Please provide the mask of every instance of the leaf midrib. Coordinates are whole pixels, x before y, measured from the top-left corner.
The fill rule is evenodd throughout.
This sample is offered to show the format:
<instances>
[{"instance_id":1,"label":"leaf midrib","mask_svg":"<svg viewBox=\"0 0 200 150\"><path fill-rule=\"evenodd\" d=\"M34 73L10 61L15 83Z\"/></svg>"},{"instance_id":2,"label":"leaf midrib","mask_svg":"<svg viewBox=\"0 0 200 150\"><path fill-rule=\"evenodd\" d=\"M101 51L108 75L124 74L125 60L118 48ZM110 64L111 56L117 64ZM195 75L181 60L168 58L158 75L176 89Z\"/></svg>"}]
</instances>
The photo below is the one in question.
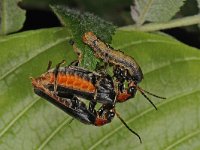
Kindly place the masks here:
<instances>
[{"instance_id":1,"label":"leaf midrib","mask_svg":"<svg viewBox=\"0 0 200 150\"><path fill-rule=\"evenodd\" d=\"M151 7L152 4L154 0L149 0L149 1L145 6L145 7L142 12L139 18L138 25L142 25L144 22L146 15L148 11Z\"/></svg>"}]
</instances>

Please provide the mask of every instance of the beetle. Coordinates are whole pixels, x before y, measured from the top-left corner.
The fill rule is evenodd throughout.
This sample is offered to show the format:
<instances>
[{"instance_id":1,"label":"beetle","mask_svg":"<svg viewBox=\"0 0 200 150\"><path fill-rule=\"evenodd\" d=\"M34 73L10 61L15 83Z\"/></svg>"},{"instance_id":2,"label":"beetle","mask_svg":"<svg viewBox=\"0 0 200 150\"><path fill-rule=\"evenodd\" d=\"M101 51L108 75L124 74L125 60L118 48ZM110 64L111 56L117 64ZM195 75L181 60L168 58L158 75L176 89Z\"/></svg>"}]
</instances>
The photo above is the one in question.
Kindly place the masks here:
<instances>
[{"instance_id":1,"label":"beetle","mask_svg":"<svg viewBox=\"0 0 200 150\"><path fill-rule=\"evenodd\" d=\"M136 135L139 139L141 144L142 142L142 141L139 135L129 127L116 111L115 109L115 105L104 104L96 111L94 108L92 112L89 107L89 109L88 109L84 102L80 101L78 97L75 95L71 94L70 98L68 94L67 97L62 97L58 96L55 92L48 89L44 83L42 79L44 77L43 75L37 78L31 78L32 80L32 84L34 88L34 92L41 97L50 102L74 118L85 124L91 124L97 126L102 126L111 122L115 115L116 115L129 131Z\"/></svg>"},{"instance_id":2,"label":"beetle","mask_svg":"<svg viewBox=\"0 0 200 150\"><path fill-rule=\"evenodd\" d=\"M145 93L161 99L167 99L164 97L158 96L152 93L145 90L138 86L138 83L140 83L144 77L141 69L137 62L134 59L134 58L124 54L124 53L119 50L115 50L109 45L100 40L93 32L87 32L83 34L82 39L83 42L93 49L94 53L94 55L98 58L102 60L107 64L110 64L114 66L113 69L113 75L118 83L118 91L117 102L123 102L135 96L137 90L152 104L155 109L157 109L157 108L154 104L148 97ZM125 82L126 80L128 83L128 88L125 88L124 84Z\"/></svg>"},{"instance_id":3,"label":"beetle","mask_svg":"<svg viewBox=\"0 0 200 150\"><path fill-rule=\"evenodd\" d=\"M69 98L60 97L56 95L53 91L51 91L44 86L40 81L34 78L32 78L32 84L34 88L34 92L38 95L46 100L47 100L68 114L72 117L76 119L85 124L92 124L96 126L101 126L105 124L110 123L113 118L115 115L113 108L107 109L107 108L102 106L98 111L95 111L95 113L92 112L88 109L87 108L86 104L81 101L75 96L73 94L73 97Z\"/></svg>"},{"instance_id":4,"label":"beetle","mask_svg":"<svg viewBox=\"0 0 200 150\"><path fill-rule=\"evenodd\" d=\"M93 72L77 66L72 66L60 67L60 65L65 61L63 61L57 65L56 68L50 69L50 67L48 67L48 71L36 79L39 82L44 86L51 91L54 91L55 94L60 97L72 97L72 94L73 95L86 99L90 101L89 106L91 111L93 110L97 102L105 105L109 105L111 106L115 105L116 98L116 94L114 84L111 76L102 72L101 73Z\"/></svg>"}]
</instances>

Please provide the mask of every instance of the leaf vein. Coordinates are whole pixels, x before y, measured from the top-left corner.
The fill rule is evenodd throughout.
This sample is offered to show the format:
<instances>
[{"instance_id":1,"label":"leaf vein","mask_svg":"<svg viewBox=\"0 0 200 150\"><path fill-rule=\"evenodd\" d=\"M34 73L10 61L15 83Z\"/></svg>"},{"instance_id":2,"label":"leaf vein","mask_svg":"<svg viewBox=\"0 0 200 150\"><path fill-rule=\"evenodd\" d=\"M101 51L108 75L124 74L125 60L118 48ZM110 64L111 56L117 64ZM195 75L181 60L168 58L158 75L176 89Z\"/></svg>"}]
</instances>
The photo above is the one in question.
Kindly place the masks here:
<instances>
[{"instance_id":1,"label":"leaf vein","mask_svg":"<svg viewBox=\"0 0 200 150\"><path fill-rule=\"evenodd\" d=\"M54 131L50 133L41 144L37 149L39 149L39 150L44 148L51 139L63 128L66 124L70 122L71 118L70 117L66 119L54 130L52 130Z\"/></svg>"},{"instance_id":2,"label":"leaf vein","mask_svg":"<svg viewBox=\"0 0 200 150\"><path fill-rule=\"evenodd\" d=\"M141 14L139 18L138 24L141 25L144 23L145 19L145 17L148 11L151 7L152 4L154 0L149 0L149 1L145 6L142 13Z\"/></svg>"},{"instance_id":3,"label":"leaf vein","mask_svg":"<svg viewBox=\"0 0 200 150\"><path fill-rule=\"evenodd\" d=\"M37 98L39 99L36 99L32 101L30 102L32 103L30 103L21 111L13 118L15 119L12 119L0 133L0 137L1 137L16 123L29 109L41 98Z\"/></svg>"},{"instance_id":4,"label":"leaf vein","mask_svg":"<svg viewBox=\"0 0 200 150\"><path fill-rule=\"evenodd\" d=\"M176 146L177 145L178 145L190 138L195 136L199 134L200 132L199 128L198 130L196 130L187 135L187 134L172 144L165 148L165 150L169 150Z\"/></svg>"},{"instance_id":5,"label":"leaf vein","mask_svg":"<svg viewBox=\"0 0 200 150\"><path fill-rule=\"evenodd\" d=\"M177 95L172 97L171 100L169 97L169 100L164 102L157 105L157 107L160 107L165 105L169 103L178 98L185 97L183 96L189 95L194 93L199 92L199 88L198 90L193 90L195 91L191 90L189 93L189 91L185 92L180 92L182 93L178 94ZM124 125L120 125L111 132L106 135L102 138L100 139L94 144L89 148L87 149L91 150L98 146L99 145L104 141L114 134L123 127L124 127ZM151 107L147 109L136 116L127 120L126 123L130 123L133 122L138 119L142 116L152 111L153 111L155 110Z\"/></svg>"},{"instance_id":6,"label":"leaf vein","mask_svg":"<svg viewBox=\"0 0 200 150\"><path fill-rule=\"evenodd\" d=\"M121 45L123 44L119 45L121 46L116 46L116 49L121 49L129 47L133 45L147 43L160 43L158 42L163 43L175 44L174 45L180 44L180 43L176 41L172 41L160 40L151 39L147 39L145 40L141 40L130 42L126 44Z\"/></svg>"},{"instance_id":7,"label":"leaf vein","mask_svg":"<svg viewBox=\"0 0 200 150\"><path fill-rule=\"evenodd\" d=\"M20 63L11 69L3 75L0 77L0 80L2 80L10 74L16 70L21 66L28 62L34 58L47 50L52 47L70 38L67 37L66 38L60 39L53 43L51 43L47 45L46 45L40 49L40 52L36 53L36 54L31 56L31 57Z\"/></svg>"}]
</instances>

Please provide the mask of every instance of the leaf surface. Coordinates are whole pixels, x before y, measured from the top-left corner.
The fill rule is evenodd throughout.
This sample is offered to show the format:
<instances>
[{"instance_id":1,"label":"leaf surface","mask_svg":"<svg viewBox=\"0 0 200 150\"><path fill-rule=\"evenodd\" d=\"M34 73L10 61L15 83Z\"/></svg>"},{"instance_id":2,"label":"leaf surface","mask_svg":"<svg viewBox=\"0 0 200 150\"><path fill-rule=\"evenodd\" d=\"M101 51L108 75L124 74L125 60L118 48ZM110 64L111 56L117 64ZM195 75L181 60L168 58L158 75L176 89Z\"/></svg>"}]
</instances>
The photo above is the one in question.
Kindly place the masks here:
<instances>
[{"instance_id":1,"label":"leaf surface","mask_svg":"<svg viewBox=\"0 0 200 150\"><path fill-rule=\"evenodd\" d=\"M117 31L113 38L112 47L123 50L125 54L134 57L143 70L144 75L144 79L140 85L143 88L156 94L167 97L167 100L161 100L151 97L152 101L157 105L158 112L151 106L139 92L136 97L124 103L117 104L116 109L129 126L141 136L144 143L140 144L138 138L129 132L121 123L116 116L111 123L102 127L97 127L90 125L85 125L75 120L69 124L71 118L66 114L51 104L35 95L32 89L31 82L29 78L31 76L35 77L40 75L46 70L49 59L53 61L54 65L64 59L69 63L76 58L71 46L67 42L71 37L69 31L63 28L52 28L15 34L4 38L0 38L0 54L2 59L0 59L0 144L1 149L53 149L119 149L155 150L166 149L164 150L174 149L180 150L187 149L200 149L200 128L199 124L200 120L200 52L196 49L183 44L169 37L155 34L137 32Z\"/></svg>"},{"instance_id":2,"label":"leaf surface","mask_svg":"<svg viewBox=\"0 0 200 150\"><path fill-rule=\"evenodd\" d=\"M97 59L93 56L92 52L89 47L84 45L82 41L82 35L86 32L90 31L94 32L97 36L108 43L110 43L112 39L112 33L113 35L116 27L113 24L102 19L90 13L82 13L76 10L70 9L65 6L59 5L52 5L51 7L53 11L57 16L61 23L66 27L70 29L71 29L71 35L72 35L75 42L76 47L78 47L82 53L83 58L80 63L80 66L93 70L95 69L97 63Z\"/></svg>"},{"instance_id":3,"label":"leaf surface","mask_svg":"<svg viewBox=\"0 0 200 150\"><path fill-rule=\"evenodd\" d=\"M185 0L177 0L179 1L169 0L134 0L134 4L135 5L131 6L131 15L133 19L138 25L142 25L145 21L156 22L164 22L168 21L179 11L181 6L183 5Z\"/></svg>"},{"instance_id":4,"label":"leaf surface","mask_svg":"<svg viewBox=\"0 0 200 150\"><path fill-rule=\"evenodd\" d=\"M18 5L18 3L22 0L1 0L0 3L0 34L4 35L10 33L15 32L19 30L23 27L23 24L25 20L25 10L22 10Z\"/></svg>"}]
</instances>

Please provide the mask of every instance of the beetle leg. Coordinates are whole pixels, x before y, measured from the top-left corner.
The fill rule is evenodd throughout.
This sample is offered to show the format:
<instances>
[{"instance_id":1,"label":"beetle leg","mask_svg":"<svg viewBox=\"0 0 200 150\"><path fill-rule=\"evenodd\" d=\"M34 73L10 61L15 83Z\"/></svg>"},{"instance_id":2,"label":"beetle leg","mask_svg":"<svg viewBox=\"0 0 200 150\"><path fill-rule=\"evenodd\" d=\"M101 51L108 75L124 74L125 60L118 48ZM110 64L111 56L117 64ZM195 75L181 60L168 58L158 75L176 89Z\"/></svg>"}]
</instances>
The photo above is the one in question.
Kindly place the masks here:
<instances>
[{"instance_id":1,"label":"beetle leg","mask_svg":"<svg viewBox=\"0 0 200 150\"><path fill-rule=\"evenodd\" d=\"M104 68L105 64L103 63L102 65L102 62L97 62L97 64L95 70L97 72L102 72L103 71L105 67Z\"/></svg>"},{"instance_id":2,"label":"beetle leg","mask_svg":"<svg viewBox=\"0 0 200 150\"><path fill-rule=\"evenodd\" d=\"M103 106L98 109L100 110L98 110L96 115L96 119L94 123L95 126L102 126L106 124L111 122L115 115L114 108L110 107L112 108L106 108L106 105L103 105Z\"/></svg>"},{"instance_id":3,"label":"beetle leg","mask_svg":"<svg viewBox=\"0 0 200 150\"><path fill-rule=\"evenodd\" d=\"M74 60L76 61L71 62L69 66L78 66L79 64L79 60Z\"/></svg>"},{"instance_id":4,"label":"beetle leg","mask_svg":"<svg viewBox=\"0 0 200 150\"><path fill-rule=\"evenodd\" d=\"M81 62L83 57L82 52L76 45L74 41L72 40L71 40L68 42L72 45L74 52L78 55L78 59L76 63L76 65L77 67L79 63L80 65L80 61ZM72 63L73 63L73 62L72 61Z\"/></svg>"},{"instance_id":5,"label":"beetle leg","mask_svg":"<svg viewBox=\"0 0 200 150\"><path fill-rule=\"evenodd\" d=\"M92 113L94 113L95 109L94 109L97 103L98 102L96 102L92 100L91 100L89 104L89 111Z\"/></svg>"},{"instance_id":6,"label":"beetle leg","mask_svg":"<svg viewBox=\"0 0 200 150\"><path fill-rule=\"evenodd\" d=\"M107 70L109 66L109 64L107 63L103 63L103 65L100 63L102 62L98 62L95 69L96 72L99 73L107 74L108 71Z\"/></svg>"},{"instance_id":7,"label":"beetle leg","mask_svg":"<svg viewBox=\"0 0 200 150\"><path fill-rule=\"evenodd\" d=\"M105 71L106 69L106 73L109 65L108 62L105 62L103 67L104 69Z\"/></svg>"},{"instance_id":8,"label":"beetle leg","mask_svg":"<svg viewBox=\"0 0 200 150\"><path fill-rule=\"evenodd\" d=\"M60 65L64 64L65 62L65 60L62 60L61 62L57 64L55 69L54 70L54 80L55 78L54 83L54 93L56 93L57 89L57 78L59 70Z\"/></svg>"},{"instance_id":9,"label":"beetle leg","mask_svg":"<svg viewBox=\"0 0 200 150\"><path fill-rule=\"evenodd\" d=\"M123 93L124 89L124 83L120 82L118 82L118 91L122 93Z\"/></svg>"}]
</instances>

